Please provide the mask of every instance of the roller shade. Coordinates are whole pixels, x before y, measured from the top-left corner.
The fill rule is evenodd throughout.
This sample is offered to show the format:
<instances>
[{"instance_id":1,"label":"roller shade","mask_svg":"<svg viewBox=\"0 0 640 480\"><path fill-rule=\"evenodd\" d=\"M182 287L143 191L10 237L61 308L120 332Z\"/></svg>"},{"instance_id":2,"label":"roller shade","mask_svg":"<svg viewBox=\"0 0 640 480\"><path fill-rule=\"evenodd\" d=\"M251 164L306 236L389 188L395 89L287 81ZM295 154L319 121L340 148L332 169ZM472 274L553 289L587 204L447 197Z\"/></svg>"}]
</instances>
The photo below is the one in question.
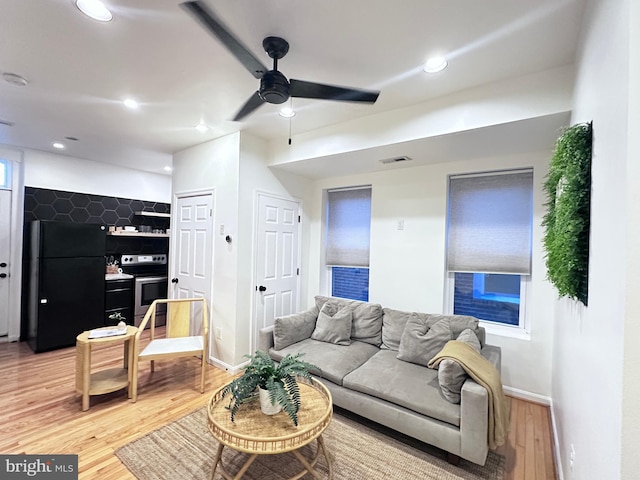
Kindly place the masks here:
<instances>
[{"instance_id":1,"label":"roller shade","mask_svg":"<svg viewBox=\"0 0 640 480\"><path fill-rule=\"evenodd\" d=\"M529 275L531 270L533 187L533 170L521 170L516 172L450 177L449 186L449 202L447 244L447 269L451 272L479 272Z\"/></svg>"},{"instance_id":2,"label":"roller shade","mask_svg":"<svg viewBox=\"0 0 640 480\"><path fill-rule=\"evenodd\" d=\"M369 267L369 262L371 210L371 187L361 187L353 189L329 190L327 206L327 232L326 265L333 266Z\"/></svg>"}]
</instances>

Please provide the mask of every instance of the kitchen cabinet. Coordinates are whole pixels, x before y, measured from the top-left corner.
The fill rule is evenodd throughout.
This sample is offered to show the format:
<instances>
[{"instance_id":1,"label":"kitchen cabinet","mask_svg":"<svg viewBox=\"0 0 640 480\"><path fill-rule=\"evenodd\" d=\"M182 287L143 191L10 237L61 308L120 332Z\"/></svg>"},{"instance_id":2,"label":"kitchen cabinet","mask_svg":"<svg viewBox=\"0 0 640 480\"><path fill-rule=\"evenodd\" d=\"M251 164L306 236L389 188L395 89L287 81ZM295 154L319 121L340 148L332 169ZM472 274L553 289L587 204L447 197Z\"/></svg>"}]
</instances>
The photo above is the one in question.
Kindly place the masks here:
<instances>
[{"instance_id":1,"label":"kitchen cabinet","mask_svg":"<svg viewBox=\"0 0 640 480\"><path fill-rule=\"evenodd\" d=\"M105 324L108 325L118 324L110 319L109 321L109 316L119 312L126 320L126 324L133 325L134 319L133 297L134 295L134 280L132 276L131 278L126 278L107 280L105 282L106 287L105 292Z\"/></svg>"}]
</instances>

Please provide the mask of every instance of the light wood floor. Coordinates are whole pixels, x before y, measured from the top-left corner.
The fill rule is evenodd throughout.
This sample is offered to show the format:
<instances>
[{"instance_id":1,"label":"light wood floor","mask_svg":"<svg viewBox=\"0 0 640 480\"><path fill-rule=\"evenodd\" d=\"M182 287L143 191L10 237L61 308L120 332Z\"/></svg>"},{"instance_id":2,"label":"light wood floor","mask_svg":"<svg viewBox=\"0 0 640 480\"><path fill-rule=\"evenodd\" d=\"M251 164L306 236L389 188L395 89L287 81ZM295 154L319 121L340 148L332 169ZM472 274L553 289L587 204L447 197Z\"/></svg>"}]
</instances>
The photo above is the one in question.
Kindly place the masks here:
<instances>
[{"instance_id":1,"label":"light wood floor","mask_svg":"<svg viewBox=\"0 0 640 480\"><path fill-rule=\"evenodd\" d=\"M82 413L80 396L75 392L75 347L45 353L33 354L26 343L0 343L0 364L2 371L0 387L0 454L79 454L79 478L102 480L134 478L114 454L115 449L206 404L211 392L232 378L228 373L209 365L207 389L204 395L198 392L197 359L189 359L157 364L152 378L147 365L141 364L138 400L135 404L128 401L125 390L91 398L91 409ZM506 480L548 480L556 478L554 466L548 407L510 398L511 412L509 442L498 450L506 457ZM112 346L93 351L93 369L114 367L121 364L122 346Z\"/></svg>"}]
</instances>

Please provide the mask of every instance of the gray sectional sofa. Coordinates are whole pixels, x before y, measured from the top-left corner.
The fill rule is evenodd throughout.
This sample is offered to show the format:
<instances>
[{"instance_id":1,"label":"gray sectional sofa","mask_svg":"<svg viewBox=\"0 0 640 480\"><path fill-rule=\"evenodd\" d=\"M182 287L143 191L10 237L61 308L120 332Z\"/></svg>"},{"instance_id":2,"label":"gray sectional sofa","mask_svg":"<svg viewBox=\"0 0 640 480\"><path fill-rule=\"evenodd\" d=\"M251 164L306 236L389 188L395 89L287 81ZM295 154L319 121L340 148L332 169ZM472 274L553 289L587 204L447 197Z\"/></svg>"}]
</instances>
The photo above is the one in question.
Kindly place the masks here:
<instances>
[{"instance_id":1,"label":"gray sectional sofa","mask_svg":"<svg viewBox=\"0 0 640 480\"><path fill-rule=\"evenodd\" d=\"M313 307L305 311L276 319L273 326L260 330L259 347L278 361L288 354L305 353L302 359L320 368L313 374L319 377L331 392L335 405L446 451L455 458L459 457L484 466L488 451L488 393L485 388L463 374L457 386L441 386L442 372L428 368L425 363L449 340L455 340L470 329L478 340L482 355L500 370L501 348L485 344L485 332L474 317L434 315L383 308L380 304L317 296Z\"/></svg>"}]
</instances>

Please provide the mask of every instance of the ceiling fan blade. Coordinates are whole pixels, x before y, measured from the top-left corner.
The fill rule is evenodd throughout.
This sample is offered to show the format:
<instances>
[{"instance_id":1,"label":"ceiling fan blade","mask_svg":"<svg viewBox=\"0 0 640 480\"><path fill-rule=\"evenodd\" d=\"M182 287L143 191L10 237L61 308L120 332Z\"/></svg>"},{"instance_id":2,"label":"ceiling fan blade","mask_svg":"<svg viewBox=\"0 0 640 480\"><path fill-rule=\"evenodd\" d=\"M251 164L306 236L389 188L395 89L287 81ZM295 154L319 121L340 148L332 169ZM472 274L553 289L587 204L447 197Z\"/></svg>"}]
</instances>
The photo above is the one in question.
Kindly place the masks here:
<instances>
[{"instance_id":1,"label":"ceiling fan blade","mask_svg":"<svg viewBox=\"0 0 640 480\"><path fill-rule=\"evenodd\" d=\"M203 1L189 1L181 4L181 7L186 10L195 18L230 51L255 78L260 79L264 73L269 70L260 60L231 33L223 23Z\"/></svg>"},{"instance_id":2,"label":"ceiling fan blade","mask_svg":"<svg viewBox=\"0 0 640 480\"><path fill-rule=\"evenodd\" d=\"M242 107L237 113L233 119L233 121L239 121L251 113L259 107L265 102L259 95L257 90Z\"/></svg>"},{"instance_id":3,"label":"ceiling fan blade","mask_svg":"<svg viewBox=\"0 0 640 480\"><path fill-rule=\"evenodd\" d=\"M294 79L290 79L290 96L295 97L341 101L359 102L370 103L375 103L380 93L379 91L373 91L328 85L298 80Z\"/></svg>"}]
</instances>

